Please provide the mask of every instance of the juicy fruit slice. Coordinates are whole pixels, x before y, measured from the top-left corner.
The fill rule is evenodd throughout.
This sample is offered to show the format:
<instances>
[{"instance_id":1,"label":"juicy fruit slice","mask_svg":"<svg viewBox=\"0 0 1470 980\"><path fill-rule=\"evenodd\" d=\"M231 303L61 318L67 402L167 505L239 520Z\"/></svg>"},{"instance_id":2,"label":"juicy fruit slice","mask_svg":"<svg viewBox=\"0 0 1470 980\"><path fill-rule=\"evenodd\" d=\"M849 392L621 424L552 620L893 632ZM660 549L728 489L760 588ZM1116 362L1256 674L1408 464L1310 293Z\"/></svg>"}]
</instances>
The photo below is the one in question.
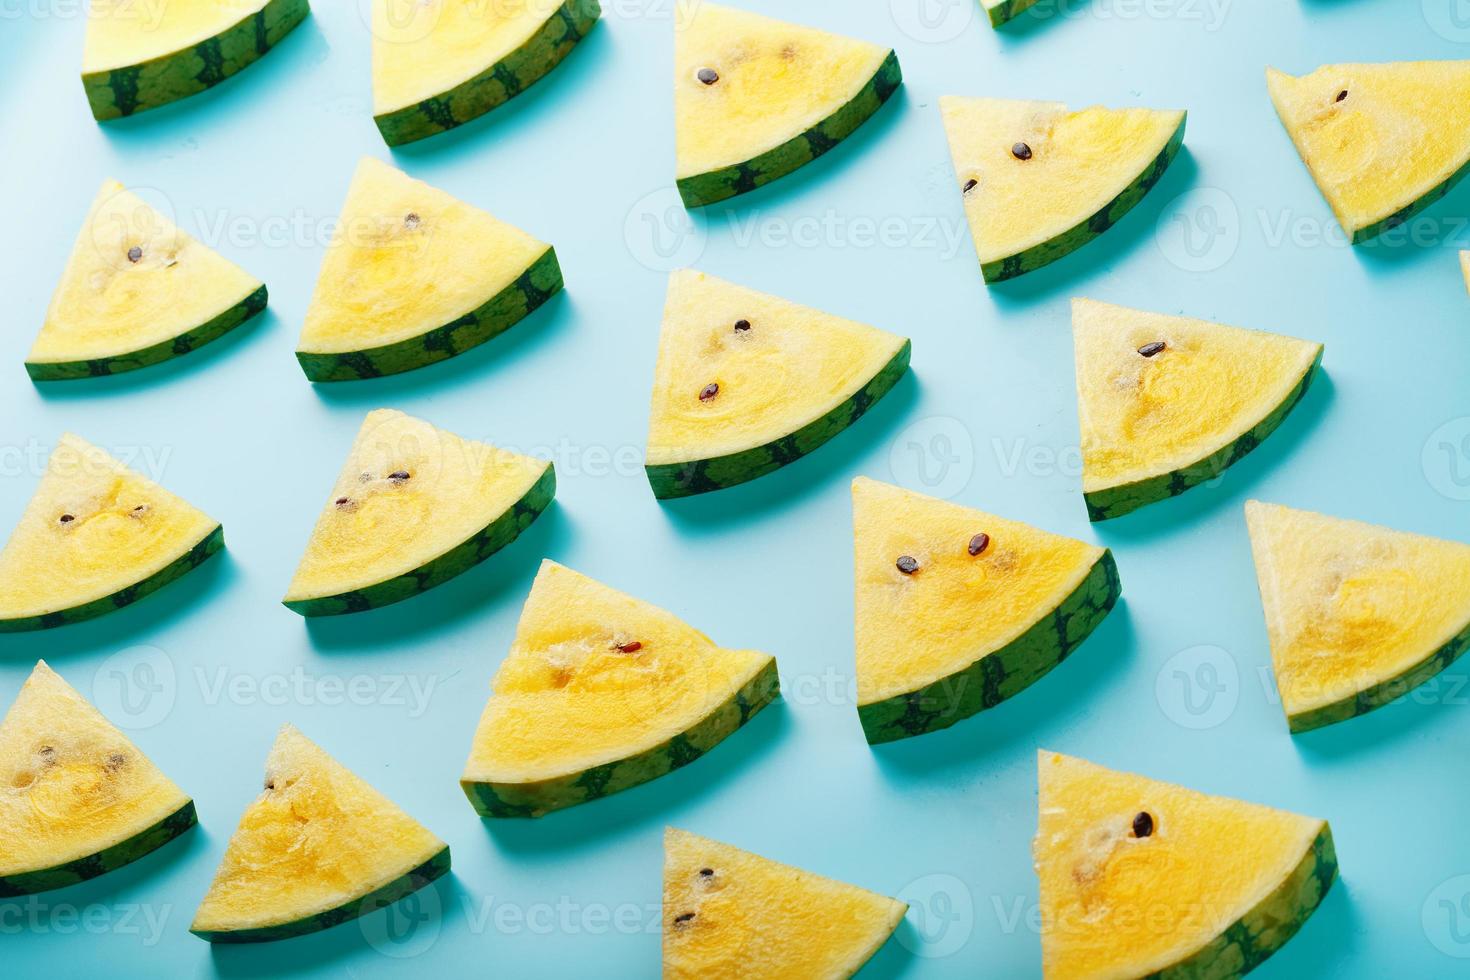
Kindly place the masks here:
<instances>
[{"instance_id":1,"label":"juicy fruit slice","mask_svg":"<svg viewBox=\"0 0 1470 980\"><path fill-rule=\"evenodd\" d=\"M1096 627L1114 606L1122 588L1110 550L865 478L853 481L855 565L855 627L859 717L869 743L885 742L942 729L1021 692L1065 659Z\"/></svg>"},{"instance_id":2,"label":"juicy fruit slice","mask_svg":"<svg viewBox=\"0 0 1470 980\"><path fill-rule=\"evenodd\" d=\"M1327 822L1115 771L1057 753L1038 752L1039 825L1033 851L1040 882L1043 972L1047 980L1111 977L1230 980L1248 973L1288 941L1317 907L1336 878L1337 862Z\"/></svg>"},{"instance_id":3,"label":"juicy fruit slice","mask_svg":"<svg viewBox=\"0 0 1470 980\"><path fill-rule=\"evenodd\" d=\"M753 854L725 844L670 827L666 829L663 899L663 977L667 980L769 980L800 977L806 980L838 980L852 976L879 950L903 919L908 907L905 903Z\"/></svg>"},{"instance_id":4,"label":"juicy fruit slice","mask_svg":"<svg viewBox=\"0 0 1470 980\"><path fill-rule=\"evenodd\" d=\"M551 463L467 440L397 411L377 409L366 416L351 452L324 507L283 603L307 617L362 611L409 598L459 575L509 544L539 516L555 495L555 476Z\"/></svg>"},{"instance_id":5,"label":"juicy fruit slice","mask_svg":"<svg viewBox=\"0 0 1470 980\"><path fill-rule=\"evenodd\" d=\"M1091 521L1121 516L1151 502L1175 496L1200 483L1216 478L1275 430L1304 395L1322 356L1322 344L1199 320L1140 311L1085 299L1074 299L1072 312L1083 463L1083 491Z\"/></svg>"},{"instance_id":6,"label":"juicy fruit slice","mask_svg":"<svg viewBox=\"0 0 1470 980\"><path fill-rule=\"evenodd\" d=\"M363 916L429 884L451 868L448 846L290 725L283 725L267 761L264 791L245 811L189 930L209 942L232 943L271 941L318 931Z\"/></svg>"},{"instance_id":7,"label":"juicy fruit slice","mask_svg":"<svg viewBox=\"0 0 1470 980\"><path fill-rule=\"evenodd\" d=\"M671 614L547 560L543 562L523 610L511 650L494 677L492 695L481 717L461 783L476 811L486 817L533 817L639 785L694 761L738 729L778 694L779 686L774 658L754 651L724 649Z\"/></svg>"},{"instance_id":8,"label":"juicy fruit slice","mask_svg":"<svg viewBox=\"0 0 1470 980\"><path fill-rule=\"evenodd\" d=\"M0 725L0 804L0 896L16 896L67 886L105 873L137 860L193 827L197 821L193 801L64 680L40 660Z\"/></svg>"},{"instance_id":9,"label":"juicy fruit slice","mask_svg":"<svg viewBox=\"0 0 1470 980\"><path fill-rule=\"evenodd\" d=\"M73 435L65 434L52 454L40 485L0 555L0 633L49 628L96 617L132 603L192 570L224 546L221 524L153 482L129 470L106 453Z\"/></svg>"},{"instance_id":10,"label":"juicy fruit slice","mask_svg":"<svg viewBox=\"0 0 1470 980\"><path fill-rule=\"evenodd\" d=\"M253 63L298 25L309 12L308 0L186 0L146 7L121 1L90 3L81 77L94 117L100 121L131 115L204 91Z\"/></svg>"},{"instance_id":11,"label":"juicy fruit slice","mask_svg":"<svg viewBox=\"0 0 1470 980\"><path fill-rule=\"evenodd\" d=\"M364 158L357 168L340 219L339 230L328 249L302 331L297 357L309 380L321 382L369 378L411 370L452 357L489 340L521 320L563 287L561 272L552 247L474 207L374 159Z\"/></svg>"},{"instance_id":12,"label":"juicy fruit slice","mask_svg":"<svg viewBox=\"0 0 1470 980\"><path fill-rule=\"evenodd\" d=\"M46 319L25 363L33 380L64 380L112 374L149 366L189 352L233 329L265 309L268 292L263 284L191 237L116 181L105 181L96 197L47 311Z\"/></svg>"},{"instance_id":13,"label":"juicy fruit slice","mask_svg":"<svg viewBox=\"0 0 1470 980\"><path fill-rule=\"evenodd\" d=\"M1035 4L1038 0L981 0L982 7L986 10L990 22L993 27L998 27L1012 19Z\"/></svg>"},{"instance_id":14,"label":"juicy fruit slice","mask_svg":"<svg viewBox=\"0 0 1470 980\"><path fill-rule=\"evenodd\" d=\"M1268 89L1279 116L1338 221L1354 243L1366 241L1402 223L1446 194L1470 167L1470 61L1326 65L1300 78L1267 68Z\"/></svg>"},{"instance_id":15,"label":"juicy fruit slice","mask_svg":"<svg viewBox=\"0 0 1470 980\"><path fill-rule=\"evenodd\" d=\"M1185 111L1092 107L1072 112L1060 103L946 96L939 101L966 213L985 282L1010 279L1055 261L1112 228L1158 182L1182 146L1186 119Z\"/></svg>"},{"instance_id":16,"label":"juicy fruit slice","mask_svg":"<svg viewBox=\"0 0 1470 980\"><path fill-rule=\"evenodd\" d=\"M709 3L699 3L675 32L675 117L678 190L687 207L706 205L753 190L789 173L828 151L876 112L901 84L901 72L894 51L868 43Z\"/></svg>"},{"instance_id":17,"label":"juicy fruit slice","mask_svg":"<svg viewBox=\"0 0 1470 980\"><path fill-rule=\"evenodd\" d=\"M682 496L723 488L765 475L814 450L860 418L907 370L911 348L908 339L686 269L670 276L652 398L646 469L656 497Z\"/></svg>"},{"instance_id":18,"label":"juicy fruit slice","mask_svg":"<svg viewBox=\"0 0 1470 980\"><path fill-rule=\"evenodd\" d=\"M1433 538L1250 500L1246 513L1279 693L1292 732L1301 732L1357 716L1398 699L1450 665L1470 646L1470 545Z\"/></svg>"},{"instance_id":19,"label":"juicy fruit slice","mask_svg":"<svg viewBox=\"0 0 1470 980\"><path fill-rule=\"evenodd\" d=\"M388 145L398 145L427 137L466 123L514 97L555 68L595 24L601 12L597 0L523 0L519 3L487 5L479 0L373 0L373 77L375 122Z\"/></svg>"}]
</instances>

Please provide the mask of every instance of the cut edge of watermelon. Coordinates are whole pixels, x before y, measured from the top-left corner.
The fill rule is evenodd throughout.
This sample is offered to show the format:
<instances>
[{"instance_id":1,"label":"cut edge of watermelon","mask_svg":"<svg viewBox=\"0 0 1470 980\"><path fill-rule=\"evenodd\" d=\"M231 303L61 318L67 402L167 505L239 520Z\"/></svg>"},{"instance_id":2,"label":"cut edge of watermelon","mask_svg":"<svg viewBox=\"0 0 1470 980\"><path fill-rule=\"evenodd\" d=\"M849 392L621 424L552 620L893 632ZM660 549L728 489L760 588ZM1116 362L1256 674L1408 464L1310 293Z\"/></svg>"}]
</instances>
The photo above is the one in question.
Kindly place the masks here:
<instances>
[{"instance_id":1,"label":"cut edge of watermelon","mask_svg":"<svg viewBox=\"0 0 1470 980\"><path fill-rule=\"evenodd\" d=\"M93 853L50 867L0 876L0 897L12 897L37 893L65 887L95 878L139 860L180 836L198 823L194 801L187 798L182 805L150 826L124 840Z\"/></svg>"},{"instance_id":2,"label":"cut edge of watermelon","mask_svg":"<svg viewBox=\"0 0 1470 980\"><path fill-rule=\"evenodd\" d=\"M1000 27L1034 5L1039 0L982 0L982 4L986 10L990 24L993 28Z\"/></svg>"}]
</instances>

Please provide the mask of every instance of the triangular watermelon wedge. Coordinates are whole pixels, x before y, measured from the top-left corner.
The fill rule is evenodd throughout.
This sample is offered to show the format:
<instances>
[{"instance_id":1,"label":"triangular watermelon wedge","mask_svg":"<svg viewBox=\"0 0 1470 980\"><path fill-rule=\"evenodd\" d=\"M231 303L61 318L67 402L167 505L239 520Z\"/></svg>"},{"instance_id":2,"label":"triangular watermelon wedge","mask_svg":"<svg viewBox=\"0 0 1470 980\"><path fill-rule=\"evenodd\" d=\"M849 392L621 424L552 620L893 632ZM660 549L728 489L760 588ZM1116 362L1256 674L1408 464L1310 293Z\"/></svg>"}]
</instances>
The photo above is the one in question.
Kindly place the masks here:
<instances>
[{"instance_id":1,"label":"triangular watermelon wedge","mask_svg":"<svg viewBox=\"0 0 1470 980\"><path fill-rule=\"evenodd\" d=\"M1113 607L1121 591L1116 565L1109 550L862 477L853 481L855 569L855 620L858 714L869 743L885 742L942 729L1019 693L1060 663L1090 634Z\"/></svg>"},{"instance_id":2,"label":"triangular watermelon wedge","mask_svg":"<svg viewBox=\"0 0 1470 980\"><path fill-rule=\"evenodd\" d=\"M252 276L183 232L163 215L114 180L103 183L91 207L50 304L44 324L25 362L32 380L67 380L119 373L159 363L191 351L219 337L266 309L267 288Z\"/></svg>"},{"instance_id":3,"label":"triangular watermelon wedge","mask_svg":"<svg viewBox=\"0 0 1470 980\"><path fill-rule=\"evenodd\" d=\"M244 811L189 931L213 943L248 943L279 940L322 930L377 910L425 886L450 870L450 847L290 725L284 725L268 757L263 793Z\"/></svg>"},{"instance_id":4,"label":"triangular watermelon wedge","mask_svg":"<svg viewBox=\"0 0 1470 980\"><path fill-rule=\"evenodd\" d=\"M726 649L667 612L548 560L543 562L523 610L511 650L495 675L492 695L481 717L461 783L476 812L488 817L534 817L639 785L694 761L738 729L780 693L774 658L755 651Z\"/></svg>"},{"instance_id":5,"label":"triangular watermelon wedge","mask_svg":"<svg viewBox=\"0 0 1470 980\"><path fill-rule=\"evenodd\" d=\"M1327 65L1299 78L1268 67L1267 86L1280 119L1338 221L1354 243L1364 242L1406 221L1444 195L1470 170L1470 128L1464 124L1464 108L1470 101L1470 60Z\"/></svg>"},{"instance_id":6,"label":"triangular watermelon wedge","mask_svg":"<svg viewBox=\"0 0 1470 980\"><path fill-rule=\"evenodd\" d=\"M687 496L730 486L770 473L817 448L859 419L908 369L910 346L908 339L687 269L671 274L664 313L650 414L646 469L656 497Z\"/></svg>"},{"instance_id":7,"label":"triangular watermelon wedge","mask_svg":"<svg viewBox=\"0 0 1470 980\"><path fill-rule=\"evenodd\" d=\"M44 662L39 661L0 725L0 805L0 897L29 894L70 885L105 873L137 860L193 827L197 821L193 802L116 728Z\"/></svg>"},{"instance_id":8,"label":"triangular watermelon wedge","mask_svg":"<svg viewBox=\"0 0 1470 980\"><path fill-rule=\"evenodd\" d=\"M362 611L409 598L463 573L510 543L538 517L555 495L555 474L551 463L460 437L397 411L378 410L368 413L318 521L283 603L301 615L316 616Z\"/></svg>"},{"instance_id":9,"label":"triangular watermelon wedge","mask_svg":"<svg viewBox=\"0 0 1470 980\"><path fill-rule=\"evenodd\" d=\"M1102 234L1131 210L1160 179L1183 144L1186 112L1137 108L1113 109L1096 106L1073 112L1060 103L946 96L939 100L954 167L984 280L994 282L1013 278L1055 261Z\"/></svg>"},{"instance_id":10,"label":"triangular watermelon wedge","mask_svg":"<svg viewBox=\"0 0 1470 980\"><path fill-rule=\"evenodd\" d=\"M302 331L296 355L309 380L321 382L369 378L411 370L455 356L494 337L521 320L563 287L554 248L474 207L373 158L364 158L356 169L333 241L329 245Z\"/></svg>"},{"instance_id":11,"label":"triangular watermelon wedge","mask_svg":"<svg viewBox=\"0 0 1470 980\"><path fill-rule=\"evenodd\" d=\"M422 0L372 0L374 118L389 146L411 142L460 126L514 97L555 68L595 24L600 14L599 0L537 0L517 3L429 2Z\"/></svg>"},{"instance_id":12,"label":"triangular watermelon wedge","mask_svg":"<svg viewBox=\"0 0 1470 980\"><path fill-rule=\"evenodd\" d=\"M100 121L131 115L204 91L255 62L301 22L309 12L309 0L193 0L177 3L88 2L88 18L81 77L94 118Z\"/></svg>"},{"instance_id":13,"label":"triangular watermelon wedge","mask_svg":"<svg viewBox=\"0 0 1470 980\"><path fill-rule=\"evenodd\" d=\"M1304 395L1320 361L1323 345L1284 336L1182 317L1144 312L1086 299L1074 299L1072 313L1085 498L1090 519L1096 521L1121 516L1147 504L1171 497L1219 476L1275 430Z\"/></svg>"},{"instance_id":14,"label":"triangular watermelon wedge","mask_svg":"<svg viewBox=\"0 0 1470 980\"><path fill-rule=\"evenodd\" d=\"M1038 752L1039 824L1033 852L1040 881L1043 974L1049 980L1089 980L1100 977L1239 977L1257 966L1290 939L1316 909L1336 878L1337 866L1330 827L1323 821L1116 771L1053 752Z\"/></svg>"},{"instance_id":15,"label":"triangular watermelon wedge","mask_svg":"<svg viewBox=\"0 0 1470 980\"><path fill-rule=\"evenodd\" d=\"M671 826L664 836L663 941L663 980L842 980L853 976L885 943L903 919L907 904L853 885L820 876Z\"/></svg>"},{"instance_id":16,"label":"triangular watermelon wedge","mask_svg":"<svg viewBox=\"0 0 1470 980\"><path fill-rule=\"evenodd\" d=\"M675 28L675 123L678 190L687 207L706 205L748 192L795 170L831 149L877 111L901 84L901 70L892 49L706 2L687 6L688 17Z\"/></svg>"},{"instance_id":17,"label":"triangular watermelon wedge","mask_svg":"<svg viewBox=\"0 0 1470 980\"><path fill-rule=\"evenodd\" d=\"M26 631L54 627L99 616L132 603L192 570L224 546L221 524L75 435L62 435L37 490L0 555L0 632Z\"/></svg>"},{"instance_id":18,"label":"triangular watermelon wedge","mask_svg":"<svg viewBox=\"0 0 1470 980\"><path fill-rule=\"evenodd\" d=\"M1246 513L1278 688L1291 731L1301 732L1357 716L1400 698L1453 663L1470 645L1470 545L1423 536L1271 504L1248 501Z\"/></svg>"}]
</instances>

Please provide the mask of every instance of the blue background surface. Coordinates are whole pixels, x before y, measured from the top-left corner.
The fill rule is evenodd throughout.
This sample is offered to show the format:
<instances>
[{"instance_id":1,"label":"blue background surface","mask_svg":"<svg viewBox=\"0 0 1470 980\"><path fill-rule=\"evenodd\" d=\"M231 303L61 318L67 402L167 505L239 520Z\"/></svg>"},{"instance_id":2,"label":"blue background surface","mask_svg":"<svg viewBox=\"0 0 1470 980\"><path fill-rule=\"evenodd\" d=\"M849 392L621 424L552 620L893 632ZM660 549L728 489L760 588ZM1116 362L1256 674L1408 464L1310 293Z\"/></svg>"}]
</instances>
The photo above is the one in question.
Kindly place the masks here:
<instances>
[{"instance_id":1,"label":"blue background surface","mask_svg":"<svg viewBox=\"0 0 1470 980\"><path fill-rule=\"evenodd\" d=\"M98 704L197 801L203 828L129 868L80 886L0 905L8 975L651 976L658 972L661 829L671 823L912 901L909 919L865 977L1037 976L1034 752L1037 746L1331 819L1344 877L1303 932L1259 972L1260 977L1443 977L1470 968L1467 667L1456 666L1403 705L1292 739L1276 702L1241 506L1251 496L1434 534L1469 539L1468 304L1453 248L1469 246L1470 185L1435 206L1418 226L1428 239L1348 249L1274 115L1261 76L1267 63L1298 73L1329 61L1470 57L1470 19L1449 0L1055 0L998 34L967 1L742 0L747 7L895 46L907 79L896 99L831 155L767 189L685 219L672 190L671 0L607 0L605 20L550 78L474 125L389 154L370 120L368 32L354 1L325 3L271 55L213 92L103 128L92 122L77 77L84 26L68 0L27 0L0 7L0 171L8 196L0 278L7 304L0 357L0 525L18 517L58 434L69 429L119 453L225 523L229 552L148 601L91 623L0 640L0 700L8 702L40 655ZM702 762L638 790L532 822L481 823L456 785L472 732L539 559L546 555L672 610L722 642L776 654L788 697ZM852 708L849 478L864 473L1114 547L1125 600L1071 661L1015 700L943 733L870 750ZM682 263L913 337L913 374L851 432L787 470L734 490L660 506L639 466L666 269ZM502 339L441 366L381 381L312 388L291 355L331 223L361 154L387 159L555 244L569 290ZM1216 484L1093 529L1080 499L1068 299L1075 294L1324 340L1326 375L1277 434ZM555 457L559 503L510 549L443 588L383 611L307 624L278 602L364 411L395 406L463 434ZM452 844L454 876L395 912L283 944L214 950L185 931L239 813L256 794L273 732L288 719ZM966 231L935 101L949 92L1189 109L1186 151L1133 215L1083 252L1001 288L983 286ZM33 387L20 367L96 186L109 175L142 189L188 230L269 283L271 311L249 327L174 364L112 379Z\"/></svg>"}]
</instances>

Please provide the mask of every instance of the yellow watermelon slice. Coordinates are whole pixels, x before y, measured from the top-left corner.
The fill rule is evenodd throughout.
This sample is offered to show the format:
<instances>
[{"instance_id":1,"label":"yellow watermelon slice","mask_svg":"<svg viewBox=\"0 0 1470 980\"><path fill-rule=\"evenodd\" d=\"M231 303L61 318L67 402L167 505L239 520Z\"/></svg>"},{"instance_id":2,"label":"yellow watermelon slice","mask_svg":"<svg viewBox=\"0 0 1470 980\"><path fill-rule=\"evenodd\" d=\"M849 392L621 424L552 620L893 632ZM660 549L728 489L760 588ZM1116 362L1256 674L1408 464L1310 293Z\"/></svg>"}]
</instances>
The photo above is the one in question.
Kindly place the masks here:
<instances>
[{"instance_id":1,"label":"yellow watermelon slice","mask_svg":"<svg viewBox=\"0 0 1470 980\"><path fill-rule=\"evenodd\" d=\"M869 743L887 742L944 728L1021 692L1066 658L1096 627L1112 608L1122 590L1116 566L1109 550L865 478L853 481L855 564L855 627L859 717Z\"/></svg>"},{"instance_id":2,"label":"yellow watermelon slice","mask_svg":"<svg viewBox=\"0 0 1470 980\"><path fill-rule=\"evenodd\" d=\"M1364 242L1406 221L1444 195L1470 167L1470 60L1327 65L1299 78L1268 67L1267 84L1280 119L1338 221L1354 243Z\"/></svg>"},{"instance_id":3,"label":"yellow watermelon slice","mask_svg":"<svg viewBox=\"0 0 1470 980\"><path fill-rule=\"evenodd\" d=\"M775 662L768 654L723 648L672 615L548 560L543 562L522 613L512 649L495 676L492 695L481 718L462 779L462 788L479 814L489 817L534 817L639 785L693 762L738 729L780 693Z\"/></svg>"},{"instance_id":4,"label":"yellow watermelon slice","mask_svg":"<svg viewBox=\"0 0 1470 980\"><path fill-rule=\"evenodd\" d=\"M752 190L789 173L828 151L876 112L901 84L900 68L893 50L707 2L688 5L688 17L675 30L675 118L678 190L687 207L706 205Z\"/></svg>"},{"instance_id":5,"label":"yellow watermelon slice","mask_svg":"<svg viewBox=\"0 0 1470 980\"><path fill-rule=\"evenodd\" d=\"M1083 467L1083 490L1090 518L1095 521L1121 516L1149 503L1175 496L1198 484L1216 478L1271 434L1303 397L1323 354L1321 344L1189 318L1144 312L1086 299L1075 299L1072 309Z\"/></svg>"},{"instance_id":6,"label":"yellow watermelon slice","mask_svg":"<svg viewBox=\"0 0 1470 980\"><path fill-rule=\"evenodd\" d=\"M685 496L727 487L765 475L816 449L856 421L895 384L909 367L910 345L908 339L687 269L671 274L663 320L650 414L646 471L657 498Z\"/></svg>"},{"instance_id":7,"label":"yellow watermelon slice","mask_svg":"<svg viewBox=\"0 0 1470 980\"><path fill-rule=\"evenodd\" d=\"M63 435L48 462L46 474L0 556L0 632L26 631L53 627L92 618L131 604L198 566L223 547L223 530L218 522L76 436Z\"/></svg>"},{"instance_id":8,"label":"yellow watermelon slice","mask_svg":"<svg viewBox=\"0 0 1470 980\"><path fill-rule=\"evenodd\" d=\"M245 811L189 930L212 943L248 943L279 940L322 930L375 911L428 884L450 870L449 847L289 724L282 728L268 758L263 792Z\"/></svg>"},{"instance_id":9,"label":"yellow watermelon slice","mask_svg":"<svg viewBox=\"0 0 1470 980\"><path fill-rule=\"evenodd\" d=\"M117 729L43 661L39 661L0 725L0 839L0 897L28 894L71 885L119 868L157 849L197 823L193 802Z\"/></svg>"},{"instance_id":10,"label":"yellow watermelon slice","mask_svg":"<svg viewBox=\"0 0 1470 980\"><path fill-rule=\"evenodd\" d=\"M1292 937L1320 903L1336 878L1337 864L1330 828L1325 821L1187 789L1051 752L1038 752L1039 822L1033 855L1040 880L1043 974L1046 980L1155 977L1161 980L1234 980L1256 967Z\"/></svg>"},{"instance_id":11,"label":"yellow watermelon slice","mask_svg":"<svg viewBox=\"0 0 1470 980\"><path fill-rule=\"evenodd\" d=\"M1071 112L1062 103L946 96L939 102L966 214L985 281L996 282L1024 274L1059 259L1110 229L1158 182L1182 146L1186 112L1093 107Z\"/></svg>"},{"instance_id":12,"label":"yellow watermelon slice","mask_svg":"<svg viewBox=\"0 0 1470 980\"><path fill-rule=\"evenodd\" d=\"M1279 693L1292 732L1301 732L1357 716L1400 698L1453 663L1470 645L1470 545L1433 538L1250 500L1246 512Z\"/></svg>"},{"instance_id":13,"label":"yellow watermelon slice","mask_svg":"<svg viewBox=\"0 0 1470 980\"><path fill-rule=\"evenodd\" d=\"M663 962L663 980L844 980L853 976L888 939L908 911L905 903L671 827L665 831Z\"/></svg>"}]
</instances>

